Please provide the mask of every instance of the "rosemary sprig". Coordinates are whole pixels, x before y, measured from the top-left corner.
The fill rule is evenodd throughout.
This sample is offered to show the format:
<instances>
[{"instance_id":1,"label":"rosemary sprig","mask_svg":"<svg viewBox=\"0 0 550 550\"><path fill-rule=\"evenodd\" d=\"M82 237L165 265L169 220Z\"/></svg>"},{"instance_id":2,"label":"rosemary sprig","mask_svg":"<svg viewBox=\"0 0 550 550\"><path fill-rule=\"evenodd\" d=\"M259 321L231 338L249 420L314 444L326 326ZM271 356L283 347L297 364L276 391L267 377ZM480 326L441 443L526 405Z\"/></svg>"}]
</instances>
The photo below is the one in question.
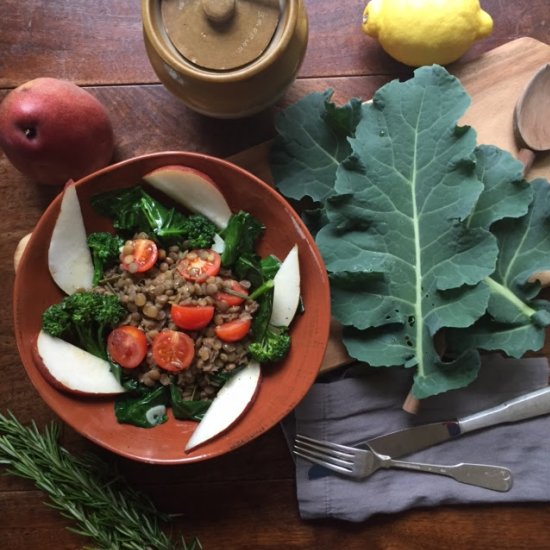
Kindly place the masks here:
<instances>
[{"instance_id":1,"label":"rosemary sprig","mask_svg":"<svg viewBox=\"0 0 550 550\"><path fill-rule=\"evenodd\" d=\"M38 488L48 495L50 500L46 504L60 511L63 516L77 523L75 527L67 527L71 531L94 540L96 550L198 550L202 547L196 538L188 545L183 537L174 543L161 528L161 523L168 521L169 517L157 510L148 497L132 488L114 468L92 453L78 458L59 445L59 426L53 422L41 433L34 422L29 426L22 425L9 411L6 415L0 414L0 464L7 464L7 473L32 480Z\"/></svg>"}]
</instances>

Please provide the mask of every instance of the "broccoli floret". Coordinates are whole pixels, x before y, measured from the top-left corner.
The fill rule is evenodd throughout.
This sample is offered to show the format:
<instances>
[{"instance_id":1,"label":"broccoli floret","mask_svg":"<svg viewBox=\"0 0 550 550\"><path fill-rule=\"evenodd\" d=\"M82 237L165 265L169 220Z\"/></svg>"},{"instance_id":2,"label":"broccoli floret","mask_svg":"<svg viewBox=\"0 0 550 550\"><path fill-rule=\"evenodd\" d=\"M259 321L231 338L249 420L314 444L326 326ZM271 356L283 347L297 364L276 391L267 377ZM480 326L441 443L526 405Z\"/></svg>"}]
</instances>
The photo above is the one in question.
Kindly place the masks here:
<instances>
[{"instance_id":1,"label":"broccoli floret","mask_svg":"<svg viewBox=\"0 0 550 550\"><path fill-rule=\"evenodd\" d=\"M107 359L106 340L108 331L122 321L127 313L116 296L85 291L75 293L64 298L60 303L54 304L44 311L42 318L42 329L51 336L66 339L85 350L103 359Z\"/></svg>"},{"instance_id":2,"label":"broccoli floret","mask_svg":"<svg viewBox=\"0 0 550 550\"><path fill-rule=\"evenodd\" d=\"M92 255L94 269L93 284L96 285L101 279L106 268L118 261L120 253L120 249L123 244L123 240L119 236L111 234L107 232L96 232L90 234L87 239L87 243Z\"/></svg>"},{"instance_id":3,"label":"broccoli floret","mask_svg":"<svg viewBox=\"0 0 550 550\"><path fill-rule=\"evenodd\" d=\"M183 227L183 237L190 248L209 248L212 246L216 232L216 228L215 225L202 215L190 215L185 221Z\"/></svg>"},{"instance_id":4,"label":"broccoli floret","mask_svg":"<svg viewBox=\"0 0 550 550\"><path fill-rule=\"evenodd\" d=\"M279 361L285 357L290 349L291 340L287 327L275 327L270 325L265 332L261 340L250 344L248 350L251 357L260 363L273 362Z\"/></svg>"},{"instance_id":5,"label":"broccoli floret","mask_svg":"<svg viewBox=\"0 0 550 550\"><path fill-rule=\"evenodd\" d=\"M61 337L69 332L71 328L71 319L69 314L65 308L63 302L51 305L43 314L42 319L42 329L47 333L55 337Z\"/></svg>"}]
</instances>

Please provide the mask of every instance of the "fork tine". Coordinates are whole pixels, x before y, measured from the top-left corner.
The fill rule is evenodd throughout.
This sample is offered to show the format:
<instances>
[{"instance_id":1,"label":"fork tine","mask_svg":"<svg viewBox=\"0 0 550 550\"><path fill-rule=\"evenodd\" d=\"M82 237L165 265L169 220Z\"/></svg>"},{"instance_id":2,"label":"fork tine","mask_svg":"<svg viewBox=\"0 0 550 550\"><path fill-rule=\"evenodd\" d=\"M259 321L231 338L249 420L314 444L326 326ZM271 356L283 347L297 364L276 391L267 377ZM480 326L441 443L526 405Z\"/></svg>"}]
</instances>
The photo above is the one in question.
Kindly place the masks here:
<instances>
[{"instance_id":1,"label":"fork tine","mask_svg":"<svg viewBox=\"0 0 550 550\"><path fill-rule=\"evenodd\" d=\"M337 451L328 450L328 452L322 449L319 449L312 445L302 444L299 442L295 442L294 449L298 451L321 459L336 465L349 468L353 465L353 457L344 454Z\"/></svg>"},{"instance_id":2,"label":"fork tine","mask_svg":"<svg viewBox=\"0 0 550 550\"><path fill-rule=\"evenodd\" d=\"M295 446L300 446L302 449L307 450L314 452L323 456L338 458L346 460L352 460L354 455L351 453L333 449L331 446L320 443L312 443L299 439L295 439Z\"/></svg>"},{"instance_id":3,"label":"fork tine","mask_svg":"<svg viewBox=\"0 0 550 550\"><path fill-rule=\"evenodd\" d=\"M353 472L348 468L336 465L320 459L307 453L303 453L295 449L294 452L295 455L308 461L314 463L341 474L345 475L349 475Z\"/></svg>"},{"instance_id":4,"label":"fork tine","mask_svg":"<svg viewBox=\"0 0 550 550\"><path fill-rule=\"evenodd\" d=\"M295 442L302 444L307 444L320 450L327 450L329 449L346 455L352 457L356 454L358 449L348 446L325 441L318 440L301 434L297 434L295 438Z\"/></svg>"}]
</instances>

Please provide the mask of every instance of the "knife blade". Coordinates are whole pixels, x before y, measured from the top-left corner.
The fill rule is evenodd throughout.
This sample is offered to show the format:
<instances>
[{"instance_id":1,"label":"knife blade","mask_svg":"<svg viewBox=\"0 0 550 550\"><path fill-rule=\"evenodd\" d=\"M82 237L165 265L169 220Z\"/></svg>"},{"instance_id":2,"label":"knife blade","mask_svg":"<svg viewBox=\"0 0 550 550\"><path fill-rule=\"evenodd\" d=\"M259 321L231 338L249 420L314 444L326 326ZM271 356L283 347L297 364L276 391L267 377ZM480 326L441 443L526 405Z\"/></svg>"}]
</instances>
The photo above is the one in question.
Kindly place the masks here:
<instances>
[{"instance_id":1,"label":"knife blade","mask_svg":"<svg viewBox=\"0 0 550 550\"><path fill-rule=\"evenodd\" d=\"M401 457L457 438L467 433L501 424L514 422L550 413L550 386L548 386L520 396L488 409L461 418L421 425L403 429L373 438L356 446L360 448L366 448L370 447L379 453L395 458ZM329 471L320 467L311 467L308 475L310 479L322 477Z\"/></svg>"},{"instance_id":2,"label":"knife blade","mask_svg":"<svg viewBox=\"0 0 550 550\"><path fill-rule=\"evenodd\" d=\"M405 456L412 453L458 437L464 434L500 424L514 422L550 413L550 386L548 386L520 396L493 407L462 418L422 425L397 431L368 440L367 444L378 452L393 457Z\"/></svg>"}]
</instances>

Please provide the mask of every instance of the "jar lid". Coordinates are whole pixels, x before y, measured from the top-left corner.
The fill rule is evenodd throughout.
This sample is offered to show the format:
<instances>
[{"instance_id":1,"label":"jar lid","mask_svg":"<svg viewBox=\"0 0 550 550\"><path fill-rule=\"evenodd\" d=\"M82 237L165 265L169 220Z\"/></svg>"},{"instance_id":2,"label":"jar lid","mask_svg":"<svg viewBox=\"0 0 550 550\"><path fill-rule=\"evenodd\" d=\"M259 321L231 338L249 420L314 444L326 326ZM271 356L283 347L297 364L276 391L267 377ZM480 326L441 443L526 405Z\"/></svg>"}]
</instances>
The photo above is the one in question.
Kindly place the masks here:
<instances>
[{"instance_id":1,"label":"jar lid","mask_svg":"<svg viewBox=\"0 0 550 550\"><path fill-rule=\"evenodd\" d=\"M257 59L268 47L278 25L280 16L280 0L162 0L161 8L163 23L170 41L182 56L189 62L204 69L223 71L233 70L246 65Z\"/></svg>"}]
</instances>

